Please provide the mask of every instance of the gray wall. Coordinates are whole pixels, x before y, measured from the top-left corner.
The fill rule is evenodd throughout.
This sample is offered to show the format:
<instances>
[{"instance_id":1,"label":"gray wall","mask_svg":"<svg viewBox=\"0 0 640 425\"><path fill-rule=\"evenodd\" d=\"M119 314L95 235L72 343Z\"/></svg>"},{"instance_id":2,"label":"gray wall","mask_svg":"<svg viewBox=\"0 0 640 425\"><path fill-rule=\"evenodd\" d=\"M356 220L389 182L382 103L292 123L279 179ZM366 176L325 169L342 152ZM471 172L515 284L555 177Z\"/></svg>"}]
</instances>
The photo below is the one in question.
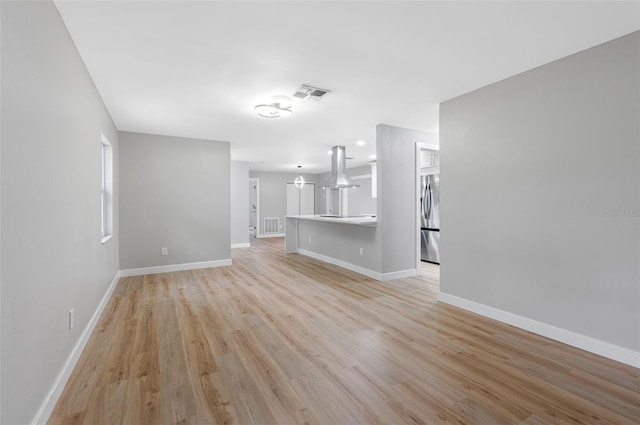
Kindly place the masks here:
<instances>
[{"instance_id":1,"label":"gray wall","mask_svg":"<svg viewBox=\"0 0 640 425\"><path fill-rule=\"evenodd\" d=\"M322 187L323 183L328 177L331 173L324 173L322 174L318 174L315 176L317 181L316 188L315 196L316 206L316 214L327 214L326 207L326 190Z\"/></svg>"},{"instance_id":2,"label":"gray wall","mask_svg":"<svg viewBox=\"0 0 640 425\"><path fill-rule=\"evenodd\" d=\"M442 245L441 291L446 293L640 352L640 143L640 31L630 35L559 60L443 103L440 107Z\"/></svg>"},{"instance_id":3,"label":"gray wall","mask_svg":"<svg viewBox=\"0 0 640 425\"><path fill-rule=\"evenodd\" d=\"M254 171L250 171L248 175L252 178L259 178L259 218L260 222L259 227L261 236L263 232L264 217L280 217L281 232L284 233L284 217L286 214L286 183L293 183L296 177L300 175L299 173L287 173ZM310 174L301 174L306 182L317 183L317 176ZM315 188L316 194L316 212L318 207L318 184Z\"/></svg>"},{"instance_id":4,"label":"gray wall","mask_svg":"<svg viewBox=\"0 0 640 425\"><path fill-rule=\"evenodd\" d=\"M375 272L380 272L380 267L376 234L380 231L375 227L364 226L303 220L298 220L298 248L310 251L347 262L354 265L368 269ZM361 247L363 251L363 256L359 252Z\"/></svg>"},{"instance_id":5,"label":"gray wall","mask_svg":"<svg viewBox=\"0 0 640 425\"><path fill-rule=\"evenodd\" d=\"M438 144L436 135L403 128L386 125L377 125L377 157L378 195L377 214L382 238L381 251L382 270L383 274L415 269L417 256L416 245L417 222L416 161L416 143L422 143L437 148Z\"/></svg>"},{"instance_id":6,"label":"gray wall","mask_svg":"<svg viewBox=\"0 0 640 425\"><path fill-rule=\"evenodd\" d=\"M1 2L2 59L1 70L2 156L1 160L2 250L1 288L2 296L1 320L2 412L0 422L4 424L28 424L34 417L118 270L118 133L53 3L49 2ZM115 160L114 203L114 238L101 245L100 216L101 157L100 144L101 132L112 142ZM68 311L75 309L75 327L68 331Z\"/></svg>"},{"instance_id":7,"label":"gray wall","mask_svg":"<svg viewBox=\"0 0 640 425\"><path fill-rule=\"evenodd\" d=\"M249 199L248 194L249 180L249 173L248 162L242 161L231 161L231 174L230 178L231 190L231 218L231 244L245 244L249 243Z\"/></svg>"},{"instance_id":8,"label":"gray wall","mask_svg":"<svg viewBox=\"0 0 640 425\"><path fill-rule=\"evenodd\" d=\"M120 132L120 148L121 206L120 210L121 228L120 260L122 269L128 269L177 264L230 259L230 143L136 133ZM161 256L161 247L168 247L169 256Z\"/></svg>"},{"instance_id":9,"label":"gray wall","mask_svg":"<svg viewBox=\"0 0 640 425\"><path fill-rule=\"evenodd\" d=\"M396 278L398 273L415 273L418 254L416 250L417 220L416 161L416 147L418 143L433 148L438 148L438 135L381 124L377 128L376 146L377 154L377 186L378 190L376 202L377 225L375 229L359 228L349 229L347 225L341 226L337 225L329 226L319 223L300 221L298 228L299 247L303 249L338 259L382 274L382 279ZM352 205L353 198L365 193L356 194L362 187L349 191L349 215L357 211L357 207ZM364 175L365 168L360 167L349 170L349 175ZM317 175L319 183L325 179L327 174ZM324 211L324 199L320 198L319 204ZM359 255L359 247L364 247L364 256ZM308 236L312 236L312 243L308 243ZM370 188L364 187L370 197ZM339 249L334 241L339 241Z\"/></svg>"}]
</instances>

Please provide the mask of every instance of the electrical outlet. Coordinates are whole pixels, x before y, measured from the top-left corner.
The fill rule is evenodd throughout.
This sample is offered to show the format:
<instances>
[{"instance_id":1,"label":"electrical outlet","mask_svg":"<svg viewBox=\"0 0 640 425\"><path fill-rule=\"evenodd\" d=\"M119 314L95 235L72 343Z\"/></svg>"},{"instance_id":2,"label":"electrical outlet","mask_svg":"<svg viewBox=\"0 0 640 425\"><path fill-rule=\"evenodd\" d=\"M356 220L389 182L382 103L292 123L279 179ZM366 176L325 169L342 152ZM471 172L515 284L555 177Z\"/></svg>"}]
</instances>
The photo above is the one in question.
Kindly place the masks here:
<instances>
[{"instance_id":1,"label":"electrical outlet","mask_svg":"<svg viewBox=\"0 0 640 425\"><path fill-rule=\"evenodd\" d=\"M73 329L75 323L74 314L74 310L73 308L69 311L68 316L68 329L71 330Z\"/></svg>"},{"instance_id":2,"label":"electrical outlet","mask_svg":"<svg viewBox=\"0 0 640 425\"><path fill-rule=\"evenodd\" d=\"M167 256L168 254L168 248L166 247L162 247L161 250L161 255L163 256Z\"/></svg>"},{"instance_id":3,"label":"electrical outlet","mask_svg":"<svg viewBox=\"0 0 640 425\"><path fill-rule=\"evenodd\" d=\"M311 244L312 243L312 239L309 235L308 239L308 243Z\"/></svg>"},{"instance_id":4,"label":"electrical outlet","mask_svg":"<svg viewBox=\"0 0 640 425\"><path fill-rule=\"evenodd\" d=\"M364 254L364 253L362 246L359 250L360 257L361 256L365 255Z\"/></svg>"}]
</instances>

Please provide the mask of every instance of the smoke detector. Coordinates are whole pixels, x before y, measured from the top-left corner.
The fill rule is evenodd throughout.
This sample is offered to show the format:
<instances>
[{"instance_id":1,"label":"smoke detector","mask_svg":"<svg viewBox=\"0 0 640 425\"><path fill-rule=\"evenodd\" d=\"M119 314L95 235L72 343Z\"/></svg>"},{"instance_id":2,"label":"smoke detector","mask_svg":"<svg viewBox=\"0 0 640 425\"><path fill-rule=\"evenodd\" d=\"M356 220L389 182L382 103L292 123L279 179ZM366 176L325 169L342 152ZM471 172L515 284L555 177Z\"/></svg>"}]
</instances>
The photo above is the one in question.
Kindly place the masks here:
<instances>
[{"instance_id":1,"label":"smoke detector","mask_svg":"<svg viewBox=\"0 0 640 425\"><path fill-rule=\"evenodd\" d=\"M318 101L327 96L331 91L331 90L314 87L309 85L303 84L296 91L293 95L293 97L303 99L308 99Z\"/></svg>"}]
</instances>

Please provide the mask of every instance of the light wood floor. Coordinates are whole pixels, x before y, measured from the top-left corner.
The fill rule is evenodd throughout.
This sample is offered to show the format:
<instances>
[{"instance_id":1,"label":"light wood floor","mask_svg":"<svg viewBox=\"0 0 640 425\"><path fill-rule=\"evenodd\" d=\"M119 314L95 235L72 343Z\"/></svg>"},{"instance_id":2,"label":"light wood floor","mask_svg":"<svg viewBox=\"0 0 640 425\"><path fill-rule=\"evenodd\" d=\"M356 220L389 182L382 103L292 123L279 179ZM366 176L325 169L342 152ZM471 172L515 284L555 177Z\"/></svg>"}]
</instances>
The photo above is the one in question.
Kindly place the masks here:
<instances>
[{"instance_id":1,"label":"light wood floor","mask_svg":"<svg viewBox=\"0 0 640 425\"><path fill-rule=\"evenodd\" d=\"M49 424L416 424L636 424L640 415L640 371L437 302L438 266L423 265L424 276L381 283L300 255L283 255L283 239L262 239L250 248L233 250L233 266L121 279L50 419Z\"/></svg>"}]
</instances>

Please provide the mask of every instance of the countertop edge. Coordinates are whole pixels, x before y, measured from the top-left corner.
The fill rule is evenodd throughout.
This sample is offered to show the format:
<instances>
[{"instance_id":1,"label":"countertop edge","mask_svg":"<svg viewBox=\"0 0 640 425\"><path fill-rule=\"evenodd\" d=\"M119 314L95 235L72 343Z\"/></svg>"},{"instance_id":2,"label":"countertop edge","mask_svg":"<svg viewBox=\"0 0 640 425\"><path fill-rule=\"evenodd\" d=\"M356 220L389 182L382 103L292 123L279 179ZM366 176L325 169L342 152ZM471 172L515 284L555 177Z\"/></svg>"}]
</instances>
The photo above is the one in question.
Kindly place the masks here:
<instances>
[{"instance_id":1,"label":"countertop edge","mask_svg":"<svg viewBox=\"0 0 640 425\"><path fill-rule=\"evenodd\" d=\"M321 222L326 223L345 224L361 226L366 227L377 227L377 220L369 218L368 220L363 221L361 220L369 217L334 218L328 217L322 217L318 215L302 215L304 216L296 215L286 215L285 218Z\"/></svg>"}]
</instances>

